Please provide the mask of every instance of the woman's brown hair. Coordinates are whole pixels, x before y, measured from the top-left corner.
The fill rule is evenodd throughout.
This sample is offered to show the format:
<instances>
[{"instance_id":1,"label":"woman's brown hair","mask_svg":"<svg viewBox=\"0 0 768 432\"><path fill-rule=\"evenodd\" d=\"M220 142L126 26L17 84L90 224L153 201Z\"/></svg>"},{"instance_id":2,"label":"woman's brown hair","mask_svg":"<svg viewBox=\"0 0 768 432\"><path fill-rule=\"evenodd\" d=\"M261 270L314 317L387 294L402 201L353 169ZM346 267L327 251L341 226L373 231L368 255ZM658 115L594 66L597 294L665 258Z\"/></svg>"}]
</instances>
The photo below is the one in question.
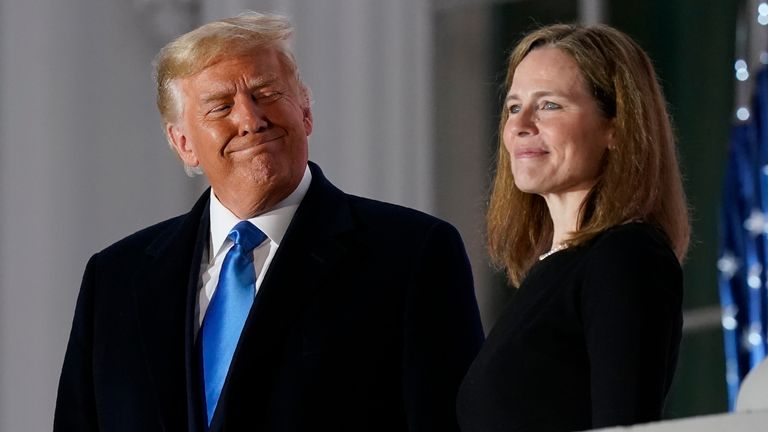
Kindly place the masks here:
<instances>
[{"instance_id":1,"label":"woman's brown hair","mask_svg":"<svg viewBox=\"0 0 768 432\"><path fill-rule=\"evenodd\" d=\"M521 40L509 57L505 88L510 88L517 65L533 50L545 46L558 48L572 57L578 65L585 81L603 114L613 120L615 147L607 151L597 182L581 205L577 230L569 235L568 245L577 247L610 227L633 221L643 221L657 227L665 233L678 259L682 261L687 251L690 233L687 206L678 165L675 141L664 97L651 62L643 50L627 35L606 25L583 26L558 24L544 27L530 33ZM506 269L510 282L517 287L539 255L548 249L552 240L553 226L545 201L541 196L525 193L516 187L511 170L510 157L502 142L502 132L508 116L507 111L502 109L496 172L491 194L487 220L490 256L495 264Z\"/></svg>"}]
</instances>

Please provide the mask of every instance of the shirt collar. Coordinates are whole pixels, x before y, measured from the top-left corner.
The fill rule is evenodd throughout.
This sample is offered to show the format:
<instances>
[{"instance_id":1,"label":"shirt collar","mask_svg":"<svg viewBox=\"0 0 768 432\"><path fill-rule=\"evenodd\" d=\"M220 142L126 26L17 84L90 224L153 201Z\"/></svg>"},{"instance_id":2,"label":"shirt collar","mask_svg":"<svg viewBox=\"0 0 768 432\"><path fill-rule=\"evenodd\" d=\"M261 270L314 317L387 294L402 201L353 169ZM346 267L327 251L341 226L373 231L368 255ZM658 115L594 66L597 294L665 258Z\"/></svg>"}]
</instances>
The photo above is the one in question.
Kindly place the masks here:
<instances>
[{"instance_id":1,"label":"shirt collar","mask_svg":"<svg viewBox=\"0 0 768 432\"><path fill-rule=\"evenodd\" d=\"M286 231L298 207L309 188L312 178L310 170L307 165L302 179L294 191L268 211L248 220L265 233L272 243L279 246ZM213 252L209 255L211 260L220 253L230 231L240 220L218 200L212 188L210 198L210 236L211 242L209 250Z\"/></svg>"}]
</instances>

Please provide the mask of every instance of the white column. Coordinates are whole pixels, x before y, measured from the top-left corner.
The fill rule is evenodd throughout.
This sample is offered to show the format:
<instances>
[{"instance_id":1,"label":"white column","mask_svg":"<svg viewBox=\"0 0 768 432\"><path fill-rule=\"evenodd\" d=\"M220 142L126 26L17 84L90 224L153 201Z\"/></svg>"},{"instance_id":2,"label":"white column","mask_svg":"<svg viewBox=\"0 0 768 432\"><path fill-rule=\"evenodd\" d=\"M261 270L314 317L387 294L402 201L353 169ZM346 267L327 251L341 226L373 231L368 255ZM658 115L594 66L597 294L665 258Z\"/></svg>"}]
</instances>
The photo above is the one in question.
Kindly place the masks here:
<instances>
[{"instance_id":1,"label":"white column","mask_svg":"<svg viewBox=\"0 0 768 432\"><path fill-rule=\"evenodd\" d=\"M176 215L190 207L198 185L186 177L164 141L155 107L150 62L160 45L140 24L130 2L35 0L0 0L0 431L50 431L59 374L82 273L88 255L145 225Z\"/></svg>"},{"instance_id":2,"label":"white column","mask_svg":"<svg viewBox=\"0 0 768 432\"><path fill-rule=\"evenodd\" d=\"M579 22L588 25L600 23L605 23L607 19L606 0L579 0Z\"/></svg>"},{"instance_id":3,"label":"white column","mask_svg":"<svg viewBox=\"0 0 768 432\"><path fill-rule=\"evenodd\" d=\"M296 26L294 48L303 78L312 90L315 125L310 141L310 158L319 164L330 179L347 192L397 203L427 211L433 211L431 61L431 10L429 0L229 0L223 3L216 0L204 0L204 20L237 14L245 9L288 14Z\"/></svg>"},{"instance_id":4,"label":"white column","mask_svg":"<svg viewBox=\"0 0 768 432\"><path fill-rule=\"evenodd\" d=\"M477 298L484 324L488 325L494 323L508 290L501 290L493 279L486 252L485 217L488 186L492 168L492 155L496 147L495 124L497 109L491 101L497 97L498 90L494 84L494 72L491 67L492 50L493 12L487 5L459 5L452 4L436 6L434 42L435 50L433 76L435 105L432 109L436 119L434 123L435 139L433 158L435 166L435 188L436 214L454 224L461 233L472 265Z\"/></svg>"}]
</instances>

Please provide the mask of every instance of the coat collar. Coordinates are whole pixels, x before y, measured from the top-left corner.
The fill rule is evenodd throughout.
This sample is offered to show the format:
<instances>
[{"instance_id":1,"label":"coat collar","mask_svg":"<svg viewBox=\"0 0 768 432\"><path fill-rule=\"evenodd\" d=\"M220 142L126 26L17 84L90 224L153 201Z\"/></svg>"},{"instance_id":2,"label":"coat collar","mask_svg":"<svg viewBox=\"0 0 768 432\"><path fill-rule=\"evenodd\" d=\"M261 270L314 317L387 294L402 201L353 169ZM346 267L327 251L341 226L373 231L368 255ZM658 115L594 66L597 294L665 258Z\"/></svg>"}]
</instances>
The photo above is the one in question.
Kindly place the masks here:
<instances>
[{"instance_id":1,"label":"coat collar","mask_svg":"<svg viewBox=\"0 0 768 432\"><path fill-rule=\"evenodd\" d=\"M191 403L194 399L194 387L189 385L195 374L196 366L192 354L194 328L190 326L194 321L189 318L195 314L195 302L200 264L208 237L208 190L197 202L190 212L168 225L145 250L144 260L139 262L133 283L136 300L138 323L144 357L155 391L162 420L168 430L184 429L195 420L190 415L188 419L184 413L194 413Z\"/></svg>"},{"instance_id":2,"label":"coat collar","mask_svg":"<svg viewBox=\"0 0 768 432\"><path fill-rule=\"evenodd\" d=\"M268 409L273 380L279 371L282 351L293 326L298 322L306 303L319 288L332 289L324 282L338 267L338 262L349 252L348 235L354 228L347 195L336 188L326 179L318 166L310 163L313 178L311 186L289 226L283 241L266 274L246 322L211 428L214 432L232 422L238 424L237 418L244 412L255 418L269 418L267 414L259 411Z\"/></svg>"},{"instance_id":3,"label":"coat collar","mask_svg":"<svg viewBox=\"0 0 768 432\"><path fill-rule=\"evenodd\" d=\"M146 250L145 260L140 264L134 282L142 346L164 422L168 429L185 429L183 421L189 423L189 430L201 430L202 421L200 400L198 356L195 348L194 329L201 259L207 245L209 225L209 191L205 191L189 213L169 225ZM346 195L327 180L318 166L311 162L312 182L288 228L282 243L268 270L245 325L228 380L233 382L231 391L226 388L212 430L226 418L228 396L236 394L241 383L263 382L265 388L277 365L275 352L307 299L349 249L344 236L355 228ZM246 402L252 408L260 397L256 396Z\"/></svg>"}]
</instances>

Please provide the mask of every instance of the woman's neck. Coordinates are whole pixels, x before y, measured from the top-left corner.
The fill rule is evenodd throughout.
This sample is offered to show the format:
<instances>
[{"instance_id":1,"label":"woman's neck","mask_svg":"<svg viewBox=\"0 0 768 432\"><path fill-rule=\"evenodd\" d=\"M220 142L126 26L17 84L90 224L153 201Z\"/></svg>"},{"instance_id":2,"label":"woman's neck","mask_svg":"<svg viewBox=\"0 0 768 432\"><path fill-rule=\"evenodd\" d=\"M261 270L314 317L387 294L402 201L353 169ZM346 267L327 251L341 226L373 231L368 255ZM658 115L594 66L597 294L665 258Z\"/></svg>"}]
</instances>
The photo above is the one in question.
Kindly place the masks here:
<instances>
[{"instance_id":1,"label":"woman's neck","mask_svg":"<svg viewBox=\"0 0 768 432\"><path fill-rule=\"evenodd\" d=\"M547 204L553 224L553 236L551 248L555 248L567 242L570 238L571 233L577 230L581 205L589 190L582 190L558 194L548 194L543 196Z\"/></svg>"}]
</instances>

